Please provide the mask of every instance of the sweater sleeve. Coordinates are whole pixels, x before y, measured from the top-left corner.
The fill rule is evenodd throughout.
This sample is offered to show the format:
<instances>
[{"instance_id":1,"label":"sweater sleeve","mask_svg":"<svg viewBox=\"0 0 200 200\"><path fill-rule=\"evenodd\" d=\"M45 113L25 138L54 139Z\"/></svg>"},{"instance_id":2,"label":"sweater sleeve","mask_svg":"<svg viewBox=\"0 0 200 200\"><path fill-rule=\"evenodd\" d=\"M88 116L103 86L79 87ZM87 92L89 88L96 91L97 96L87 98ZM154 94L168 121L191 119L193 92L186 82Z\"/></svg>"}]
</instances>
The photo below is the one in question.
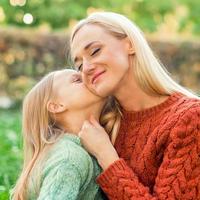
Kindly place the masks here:
<instances>
[{"instance_id":1,"label":"sweater sleeve","mask_svg":"<svg viewBox=\"0 0 200 200\"><path fill-rule=\"evenodd\" d=\"M97 179L98 183L111 200L142 200L140 199L149 200L176 200L200 199L200 106L191 108L179 118L176 124L170 134L170 142L165 150L163 160L158 171L154 187L152 192L140 182L137 176L131 168L126 163L123 159L119 159L109 166Z\"/></svg>"}]
</instances>

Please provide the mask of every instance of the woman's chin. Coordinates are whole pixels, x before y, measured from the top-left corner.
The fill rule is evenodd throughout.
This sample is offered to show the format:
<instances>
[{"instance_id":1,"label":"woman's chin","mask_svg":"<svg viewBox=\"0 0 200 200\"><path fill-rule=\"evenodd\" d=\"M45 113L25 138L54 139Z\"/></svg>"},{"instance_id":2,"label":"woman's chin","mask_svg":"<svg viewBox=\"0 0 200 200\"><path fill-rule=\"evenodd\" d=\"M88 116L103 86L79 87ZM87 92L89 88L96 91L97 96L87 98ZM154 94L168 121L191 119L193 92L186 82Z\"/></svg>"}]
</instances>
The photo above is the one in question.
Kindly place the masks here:
<instances>
[{"instance_id":1,"label":"woman's chin","mask_svg":"<svg viewBox=\"0 0 200 200\"><path fill-rule=\"evenodd\" d=\"M94 88L94 92L97 93L95 94L102 98L105 98L111 95L110 89L109 89L107 85L106 88L103 84L99 84L98 86Z\"/></svg>"}]
</instances>

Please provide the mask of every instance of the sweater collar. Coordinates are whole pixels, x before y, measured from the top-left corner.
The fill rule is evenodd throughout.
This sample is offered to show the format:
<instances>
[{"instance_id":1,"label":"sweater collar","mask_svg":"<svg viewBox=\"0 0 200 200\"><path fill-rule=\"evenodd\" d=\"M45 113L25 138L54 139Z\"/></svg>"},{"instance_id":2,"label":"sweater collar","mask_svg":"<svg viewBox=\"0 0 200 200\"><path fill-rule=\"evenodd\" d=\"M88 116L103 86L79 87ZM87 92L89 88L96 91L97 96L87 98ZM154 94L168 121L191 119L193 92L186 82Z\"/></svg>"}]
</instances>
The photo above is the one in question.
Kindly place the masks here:
<instances>
[{"instance_id":1,"label":"sweater collar","mask_svg":"<svg viewBox=\"0 0 200 200\"><path fill-rule=\"evenodd\" d=\"M70 133L65 133L63 137L67 139L68 140L70 140L75 143L79 145L81 145L81 141L79 137L77 135Z\"/></svg>"},{"instance_id":2,"label":"sweater collar","mask_svg":"<svg viewBox=\"0 0 200 200\"><path fill-rule=\"evenodd\" d=\"M173 105L176 101L182 97L183 97L183 94L176 92L174 93L173 93L163 102L157 105L143 110L137 111L128 111L122 108L122 110L123 118L128 119L139 119L147 117L152 116L161 111L162 110L163 110L171 105Z\"/></svg>"}]
</instances>

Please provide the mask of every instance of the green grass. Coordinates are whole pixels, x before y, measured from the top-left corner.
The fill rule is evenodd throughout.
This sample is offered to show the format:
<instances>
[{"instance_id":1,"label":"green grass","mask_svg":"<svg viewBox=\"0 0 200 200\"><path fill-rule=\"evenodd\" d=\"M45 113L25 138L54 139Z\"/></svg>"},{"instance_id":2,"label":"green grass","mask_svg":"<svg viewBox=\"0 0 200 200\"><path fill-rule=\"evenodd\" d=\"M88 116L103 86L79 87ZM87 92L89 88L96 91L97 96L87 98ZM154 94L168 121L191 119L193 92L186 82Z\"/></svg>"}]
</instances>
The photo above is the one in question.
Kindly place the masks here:
<instances>
[{"instance_id":1,"label":"green grass","mask_svg":"<svg viewBox=\"0 0 200 200\"><path fill-rule=\"evenodd\" d=\"M21 166L22 162L22 147L21 126L21 114L19 110L0 110L0 200L5 200L9 199L9 192L15 183L20 171Z\"/></svg>"}]
</instances>

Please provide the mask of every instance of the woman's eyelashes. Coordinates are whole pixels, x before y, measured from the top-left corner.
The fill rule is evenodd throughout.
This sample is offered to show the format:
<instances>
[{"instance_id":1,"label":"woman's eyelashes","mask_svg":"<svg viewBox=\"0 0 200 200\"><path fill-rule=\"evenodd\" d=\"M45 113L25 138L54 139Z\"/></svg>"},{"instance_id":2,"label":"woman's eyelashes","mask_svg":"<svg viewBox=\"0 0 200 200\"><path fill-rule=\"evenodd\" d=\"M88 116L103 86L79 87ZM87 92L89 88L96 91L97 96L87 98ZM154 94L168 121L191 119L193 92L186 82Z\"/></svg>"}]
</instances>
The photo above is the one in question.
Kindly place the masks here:
<instances>
[{"instance_id":1,"label":"woman's eyelashes","mask_svg":"<svg viewBox=\"0 0 200 200\"><path fill-rule=\"evenodd\" d=\"M95 56L99 51L100 53L101 48L96 48L90 53L92 54L88 54L92 57ZM84 64L80 63L82 64L79 64L76 68L77 71L82 71L82 65Z\"/></svg>"},{"instance_id":2,"label":"woman's eyelashes","mask_svg":"<svg viewBox=\"0 0 200 200\"><path fill-rule=\"evenodd\" d=\"M96 48L93 52L92 50L91 56L93 56L97 54L100 50L100 48Z\"/></svg>"},{"instance_id":3,"label":"woman's eyelashes","mask_svg":"<svg viewBox=\"0 0 200 200\"><path fill-rule=\"evenodd\" d=\"M82 62L81 64L77 65L79 64L74 64L74 69L78 72L82 70Z\"/></svg>"},{"instance_id":4,"label":"woman's eyelashes","mask_svg":"<svg viewBox=\"0 0 200 200\"><path fill-rule=\"evenodd\" d=\"M82 71L82 64L80 64L77 69L77 71Z\"/></svg>"}]
</instances>

